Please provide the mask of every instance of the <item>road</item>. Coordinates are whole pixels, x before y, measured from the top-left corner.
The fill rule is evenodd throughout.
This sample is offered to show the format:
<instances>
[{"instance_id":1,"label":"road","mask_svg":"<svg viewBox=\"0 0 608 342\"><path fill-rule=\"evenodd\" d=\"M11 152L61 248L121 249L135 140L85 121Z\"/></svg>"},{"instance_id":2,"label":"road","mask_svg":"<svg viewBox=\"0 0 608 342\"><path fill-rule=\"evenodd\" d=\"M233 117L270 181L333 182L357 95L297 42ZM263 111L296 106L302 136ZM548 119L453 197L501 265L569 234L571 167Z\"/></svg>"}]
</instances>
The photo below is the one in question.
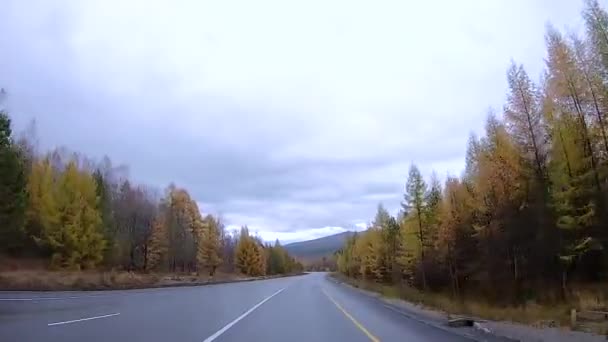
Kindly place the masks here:
<instances>
[{"instance_id":1,"label":"road","mask_svg":"<svg viewBox=\"0 0 608 342\"><path fill-rule=\"evenodd\" d=\"M329 280L324 273L314 273L303 276L207 286L97 292L0 292L0 341L38 342L73 341L97 342L102 341L122 342L145 341L205 342L264 341L349 341L353 342L402 341L472 341L453 328L439 328L407 317L379 301L356 290Z\"/></svg>"}]
</instances>

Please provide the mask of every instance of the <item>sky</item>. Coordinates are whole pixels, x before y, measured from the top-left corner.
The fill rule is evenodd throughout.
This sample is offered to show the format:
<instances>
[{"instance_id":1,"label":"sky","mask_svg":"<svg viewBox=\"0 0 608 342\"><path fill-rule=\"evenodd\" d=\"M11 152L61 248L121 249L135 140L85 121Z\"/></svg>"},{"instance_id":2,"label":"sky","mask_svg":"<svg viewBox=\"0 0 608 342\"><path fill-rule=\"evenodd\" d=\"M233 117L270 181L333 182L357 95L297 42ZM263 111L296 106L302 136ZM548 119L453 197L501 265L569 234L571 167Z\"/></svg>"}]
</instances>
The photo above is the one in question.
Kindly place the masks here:
<instances>
[{"instance_id":1,"label":"sky","mask_svg":"<svg viewBox=\"0 0 608 342\"><path fill-rule=\"evenodd\" d=\"M246 224L265 240L301 241L349 230L364 230L380 202L396 215L410 164L415 162L427 178L434 169L439 177L461 174L469 132L481 132L488 108L501 109L506 97L506 70L512 59L524 65L532 77L538 80L544 67L544 28L548 21L562 31L583 32L582 0L479 0L389 1L317 0L299 1L269 0L179 1L90 1L2 0L0 11L0 84L8 93L4 105L13 119L16 131L24 131L34 118L39 142L43 150L63 146L100 160L106 154L115 165L127 165L131 179L163 190L170 182L187 189L205 213L219 214L231 229Z\"/></svg>"}]
</instances>

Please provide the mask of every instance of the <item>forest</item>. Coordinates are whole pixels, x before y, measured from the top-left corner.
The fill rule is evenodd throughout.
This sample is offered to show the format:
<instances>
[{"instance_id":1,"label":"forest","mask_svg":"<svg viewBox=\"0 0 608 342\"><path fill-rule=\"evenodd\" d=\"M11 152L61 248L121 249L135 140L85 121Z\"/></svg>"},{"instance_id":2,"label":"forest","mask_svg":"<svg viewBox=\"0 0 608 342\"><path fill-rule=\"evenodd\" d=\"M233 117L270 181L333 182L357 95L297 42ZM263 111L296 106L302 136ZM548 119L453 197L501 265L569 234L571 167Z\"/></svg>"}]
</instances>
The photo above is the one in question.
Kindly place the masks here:
<instances>
[{"instance_id":1,"label":"forest","mask_svg":"<svg viewBox=\"0 0 608 342\"><path fill-rule=\"evenodd\" d=\"M30 129L18 138L12 131L10 117L6 111L0 111L0 255L14 259L22 258L47 260L49 269L62 270L105 270L110 269L141 272L196 273L213 277L216 271L254 276L295 273L303 268L277 241L272 245L251 234L245 225L239 232L228 232L220 216L202 215L197 203L186 190L171 184L161 193L152 187L134 183L127 177L124 167L114 167L108 157L99 162L61 148L45 153L39 153L34 130Z\"/></svg>"},{"instance_id":2,"label":"forest","mask_svg":"<svg viewBox=\"0 0 608 342\"><path fill-rule=\"evenodd\" d=\"M466 150L465 168L461 175L448 175L443 183L435 174L425 180L417 166L412 164L405 183L403 201L395 218L381 205L368 229L349 239L337 256L338 270L346 276L386 284L414 287L426 293L443 293L455 298L475 297L507 305L525 303L530 300L548 303L569 301L576 287L592 284L605 284L608 276L608 113L608 13L594 0L588 0L582 13L586 29L584 34L561 33L548 23L545 36L546 50L545 68L539 80L533 80L520 63L512 62L506 73L508 84L506 102L501 110L490 110L485 123L485 132L480 136L471 133Z\"/></svg>"}]
</instances>

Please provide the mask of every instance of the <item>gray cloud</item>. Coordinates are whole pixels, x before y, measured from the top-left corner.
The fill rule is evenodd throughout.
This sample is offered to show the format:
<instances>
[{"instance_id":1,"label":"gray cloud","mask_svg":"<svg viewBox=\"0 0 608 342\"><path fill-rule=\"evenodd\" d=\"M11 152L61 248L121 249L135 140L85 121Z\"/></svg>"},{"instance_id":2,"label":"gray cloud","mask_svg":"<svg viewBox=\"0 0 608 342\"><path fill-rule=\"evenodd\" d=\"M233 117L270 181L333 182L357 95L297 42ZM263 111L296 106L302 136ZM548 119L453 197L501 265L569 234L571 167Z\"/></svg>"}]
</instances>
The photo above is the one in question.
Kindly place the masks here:
<instances>
[{"instance_id":1,"label":"gray cloud","mask_svg":"<svg viewBox=\"0 0 608 342\"><path fill-rule=\"evenodd\" d=\"M372 5L315 1L296 7L280 1L245 2L77 1L7 1L0 6L0 85L9 91L8 106L18 129L23 129L31 118L36 118L42 147L66 146L97 158L107 153L116 164L128 164L133 179L161 188L172 182L189 189L204 211L221 213L230 225L249 224L265 238L302 239L359 227L373 216L377 202L384 202L393 212L397 211L410 162L417 162L427 176L433 168L442 176L461 172L468 131L481 129L487 106L501 107L504 97L506 68L511 58L524 62L534 76L541 71L544 52L543 31L546 20L580 31L577 2L531 1L406 3L388 0Z\"/></svg>"}]
</instances>

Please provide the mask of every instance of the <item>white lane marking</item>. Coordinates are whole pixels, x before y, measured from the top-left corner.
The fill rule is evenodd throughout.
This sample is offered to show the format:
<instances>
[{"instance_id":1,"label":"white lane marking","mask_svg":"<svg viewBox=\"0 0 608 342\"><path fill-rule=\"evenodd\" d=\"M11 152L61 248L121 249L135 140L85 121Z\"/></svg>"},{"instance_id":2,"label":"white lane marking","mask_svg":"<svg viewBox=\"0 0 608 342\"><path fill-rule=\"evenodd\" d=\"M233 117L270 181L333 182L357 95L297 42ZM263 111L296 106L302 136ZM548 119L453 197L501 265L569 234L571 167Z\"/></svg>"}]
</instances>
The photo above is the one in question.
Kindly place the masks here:
<instances>
[{"instance_id":1,"label":"white lane marking","mask_svg":"<svg viewBox=\"0 0 608 342\"><path fill-rule=\"evenodd\" d=\"M266 302L286 289L287 288L283 288L263 300L254 306L237 318L219 330L215 333L204 340L203 342L212 342L229 329L256 309Z\"/></svg>"},{"instance_id":2,"label":"white lane marking","mask_svg":"<svg viewBox=\"0 0 608 342\"><path fill-rule=\"evenodd\" d=\"M120 315L120 313L112 313L112 314L90 317L80 319L65 321L52 323L46 324L49 326L53 326L67 324L78 322L91 320L105 318Z\"/></svg>"},{"instance_id":3,"label":"white lane marking","mask_svg":"<svg viewBox=\"0 0 608 342\"><path fill-rule=\"evenodd\" d=\"M45 297L23 298L0 298L0 301L35 301L56 300L64 300L75 299L86 298L103 297L100 295L92 295L88 296L76 296L54 297Z\"/></svg>"},{"instance_id":4,"label":"white lane marking","mask_svg":"<svg viewBox=\"0 0 608 342\"><path fill-rule=\"evenodd\" d=\"M74 299L79 297L40 297L38 298L0 298L0 301L36 301L53 300L70 299Z\"/></svg>"}]
</instances>

